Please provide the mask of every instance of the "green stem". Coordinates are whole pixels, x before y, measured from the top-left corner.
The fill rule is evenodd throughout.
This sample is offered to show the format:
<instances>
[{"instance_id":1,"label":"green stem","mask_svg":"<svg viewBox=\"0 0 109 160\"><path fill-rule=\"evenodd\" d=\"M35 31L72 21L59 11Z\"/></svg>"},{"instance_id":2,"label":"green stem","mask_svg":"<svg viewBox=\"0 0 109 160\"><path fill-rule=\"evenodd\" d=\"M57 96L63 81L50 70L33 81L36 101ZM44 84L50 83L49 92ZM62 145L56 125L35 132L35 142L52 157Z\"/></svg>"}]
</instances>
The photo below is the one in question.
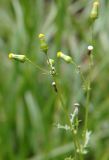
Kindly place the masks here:
<instances>
[{"instance_id":1,"label":"green stem","mask_svg":"<svg viewBox=\"0 0 109 160\"><path fill-rule=\"evenodd\" d=\"M70 63L75 66L75 67L79 72L82 80L85 85L86 81L86 80L81 70L78 65L74 62Z\"/></svg>"},{"instance_id":2,"label":"green stem","mask_svg":"<svg viewBox=\"0 0 109 160\"><path fill-rule=\"evenodd\" d=\"M58 84L54 76L54 80L56 84L58 92L57 91L58 97L59 98L64 112L67 120L68 124L70 127L72 129L72 125L70 119L69 115L64 102L63 101L62 97L61 90L57 84ZM77 150L79 149L80 152L81 148L81 147L77 137L77 134L74 133L74 130L72 130L72 137L73 137L74 144L75 148L75 157L77 157ZM81 154L79 154L80 160L82 160L82 158ZM78 159L77 158L77 160L78 160Z\"/></svg>"},{"instance_id":3,"label":"green stem","mask_svg":"<svg viewBox=\"0 0 109 160\"><path fill-rule=\"evenodd\" d=\"M59 98L63 109L66 116L67 121L71 129L72 129L72 125L70 119L70 118L65 105L62 98L61 90L58 85L56 78L56 76L54 75L52 75L53 80L55 83L57 88L57 92L58 98ZM72 134L75 148L75 160L79 160L76 158L78 157L77 153L77 149L79 149L79 151L81 151L81 147L76 134L75 135L74 130L72 130ZM46 55L48 63L50 70L52 70L52 68L49 62L49 59L48 54ZM82 160L82 156L81 153L79 154L80 160Z\"/></svg>"},{"instance_id":4,"label":"green stem","mask_svg":"<svg viewBox=\"0 0 109 160\"><path fill-rule=\"evenodd\" d=\"M77 132L76 135L73 129L72 132L73 140L75 144L76 151L76 153L79 148L80 153L79 154L80 160L82 160L83 159L81 154L81 150L80 141L79 143ZM62 103L62 98L59 99L61 99L62 106L63 104L65 115L66 113L67 120L70 127L71 129L72 127L72 125L70 120L69 115L66 109L64 102ZM61 97L61 93L60 92L60 97Z\"/></svg>"},{"instance_id":5,"label":"green stem","mask_svg":"<svg viewBox=\"0 0 109 160\"><path fill-rule=\"evenodd\" d=\"M84 129L84 141L85 143L85 138L88 127L88 117L89 107L90 103L89 105L90 101L90 96L91 82L91 70L93 63L93 54L92 52L89 58L89 76L87 88L86 104L85 118ZM92 24L91 29L91 33L92 31L91 36L91 41L93 47L94 41L93 43L94 37L94 30L93 32L94 28L94 24Z\"/></svg>"},{"instance_id":6,"label":"green stem","mask_svg":"<svg viewBox=\"0 0 109 160\"><path fill-rule=\"evenodd\" d=\"M88 129L88 115L90 103L90 97L91 83L91 71L92 61L91 56L90 54L89 61L89 76L87 86L86 100L85 111L85 116L84 129L84 143L85 141L86 133ZM92 53L91 52L91 54L92 54Z\"/></svg>"},{"instance_id":7,"label":"green stem","mask_svg":"<svg viewBox=\"0 0 109 160\"><path fill-rule=\"evenodd\" d=\"M86 99L86 103L85 110L86 108L85 113L85 117L84 130L84 140L85 142L85 138L87 130L88 124L88 114L89 108L90 94L90 82L88 83L87 92Z\"/></svg>"},{"instance_id":8,"label":"green stem","mask_svg":"<svg viewBox=\"0 0 109 160\"><path fill-rule=\"evenodd\" d=\"M47 74L50 73L48 71L42 68L38 65L33 62L28 58L26 58L27 61L32 64L35 68L40 70Z\"/></svg>"}]
</instances>

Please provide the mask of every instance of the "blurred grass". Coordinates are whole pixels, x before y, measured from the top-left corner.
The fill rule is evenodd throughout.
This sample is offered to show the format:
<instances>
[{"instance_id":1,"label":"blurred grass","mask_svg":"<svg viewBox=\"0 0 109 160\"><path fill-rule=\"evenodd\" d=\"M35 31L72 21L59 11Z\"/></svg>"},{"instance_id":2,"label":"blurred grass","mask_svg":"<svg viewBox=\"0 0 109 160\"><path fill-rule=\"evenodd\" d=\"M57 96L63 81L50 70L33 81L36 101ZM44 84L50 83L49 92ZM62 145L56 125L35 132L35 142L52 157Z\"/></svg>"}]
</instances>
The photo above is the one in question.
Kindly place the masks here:
<instances>
[{"instance_id":1,"label":"blurred grass","mask_svg":"<svg viewBox=\"0 0 109 160\"><path fill-rule=\"evenodd\" d=\"M63 131L60 131L54 127L53 123L60 122L65 123L65 118L64 114L61 110L60 103L56 98L51 86L51 79L39 71L29 64L20 64L16 62L10 62L8 59L8 53L11 52L27 54L32 60L41 66L46 67L45 56L40 52L38 39L37 37L38 33L42 32L46 34L50 48L49 50L50 56L56 60L58 73L60 78L60 82L62 86L64 98L67 106L69 106L69 112L72 112L73 103L78 101L81 105L80 110L80 118L84 120L84 108L85 98L82 90L80 86L80 80L72 67L67 65L63 62L59 62L56 58L56 52L61 50L73 57L75 61L83 66L84 73L87 73L87 65L86 50L91 40L91 33L90 24L88 19L91 7L92 1L80 0L39 0L0 0L0 160L16 160L30 158L33 160L45 159L60 160L68 156L72 153L71 139L71 135ZM108 19L109 11L109 0L105 0L101 2L100 13L100 17L97 21L94 28L95 49L94 56L94 66L92 74L92 92L90 106L89 123L89 127L92 131L92 135L89 152L85 159L102 160L109 160L109 110L109 103L108 96L109 90L108 85L109 79L108 75L109 67L109 44L108 46L109 38L109 23Z\"/></svg>"}]
</instances>

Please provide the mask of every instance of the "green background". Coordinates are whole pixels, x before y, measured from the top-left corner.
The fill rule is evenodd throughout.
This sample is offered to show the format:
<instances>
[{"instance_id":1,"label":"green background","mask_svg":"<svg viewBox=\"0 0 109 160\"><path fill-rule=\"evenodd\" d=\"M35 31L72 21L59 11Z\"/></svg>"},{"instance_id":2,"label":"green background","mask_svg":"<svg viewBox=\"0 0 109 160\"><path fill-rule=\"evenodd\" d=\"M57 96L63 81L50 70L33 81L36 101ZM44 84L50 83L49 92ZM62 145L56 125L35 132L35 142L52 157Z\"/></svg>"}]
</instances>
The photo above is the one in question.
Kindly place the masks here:
<instances>
[{"instance_id":1,"label":"green background","mask_svg":"<svg viewBox=\"0 0 109 160\"><path fill-rule=\"evenodd\" d=\"M65 102L68 107L69 113L72 113L74 108L73 104L76 102L80 103L79 112L79 119L82 120L80 124L80 131L83 124L85 107L85 95L81 85L81 81L79 75L72 65L68 65L64 62L57 59L56 56L57 51L61 51L73 57L74 61L81 65L83 73L87 76L88 70L87 47L91 43L92 31L89 18L93 0L0 0L0 160L20 160L24 159L35 160L62 160L66 157L72 155L73 151L72 138L70 133L56 128L54 124L57 123L66 124L65 116L60 103L51 85L52 81L49 75L45 74L28 63L23 64L18 62L8 60L8 53L11 52L18 54L26 54L32 61L46 69L47 68L45 55L40 50L38 35L40 33L45 33L49 46L49 56L56 61L56 67L59 79L59 83L61 84L63 97ZM92 79L90 106L89 115L88 128L92 131L92 135L90 141L88 154L84 158L88 160L109 160L109 19L109 0L101 0L99 18L95 23L93 28L94 40L94 64L91 75Z\"/></svg>"}]
</instances>

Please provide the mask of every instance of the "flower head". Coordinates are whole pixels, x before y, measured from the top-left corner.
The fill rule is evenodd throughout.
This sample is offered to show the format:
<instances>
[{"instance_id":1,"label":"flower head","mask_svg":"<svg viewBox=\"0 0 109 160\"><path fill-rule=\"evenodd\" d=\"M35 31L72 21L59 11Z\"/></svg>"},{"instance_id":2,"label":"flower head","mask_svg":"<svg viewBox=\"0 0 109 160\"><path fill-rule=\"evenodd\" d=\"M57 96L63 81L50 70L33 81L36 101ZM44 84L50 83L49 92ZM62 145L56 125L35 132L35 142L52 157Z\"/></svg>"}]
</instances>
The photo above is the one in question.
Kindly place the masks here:
<instances>
[{"instance_id":1,"label":"flower head","mask_svg":"<svg viewBox=\"0 0 109 160\"><path fill-rule=\"evenodd\" d=\"M48 51L48 44L46 43L45 36L44 34L40 33L38 37L39 37L40 43L40 48L46 55Z\"/></svg>"},{"instance_id":2,"label":"flower head","mask_svg":"<svg viewBox=\"0 0 109 160\"><path fill-rule=\"evenodd\" d=\"M40 32L39 37L40 39L45 38L45 35L41 33Z\"/></svg>"},{"instance_id":3,"label":"flower head","mask_svg":"<svg viewBox=\"0 0 109 160\"><path fill-rule=\"evenodd\" d=\"M13 53L9 53L8 57L10 58L8 59L13 59L21 62L25 62L26 60L26 56L24 55L18 55Z\"/></svg>"},{"instance_id":4,"label":"flower head","mask_svg":"<svg viewBox=\"0 0 109 160\"><path fill-rule=\"evenodd\" d=\"M67 55L66 56L63 52L59 51L58 53L57 51L57 57L60 58L61 58L68 63L72 63L73 61L71 57Z\"/></svg>"},{"instance_id":5,"label":"flower head","mask_svg":"<svg viewBox=\"0 0 109 160\"><path fill-rule=\"evenodd\" d=\"M94 20L98 18L98 14L99 6L99 2L96 0L97 1L93 2L93 6L91 11L90 18Z\"/></svg>"}]
</instances>

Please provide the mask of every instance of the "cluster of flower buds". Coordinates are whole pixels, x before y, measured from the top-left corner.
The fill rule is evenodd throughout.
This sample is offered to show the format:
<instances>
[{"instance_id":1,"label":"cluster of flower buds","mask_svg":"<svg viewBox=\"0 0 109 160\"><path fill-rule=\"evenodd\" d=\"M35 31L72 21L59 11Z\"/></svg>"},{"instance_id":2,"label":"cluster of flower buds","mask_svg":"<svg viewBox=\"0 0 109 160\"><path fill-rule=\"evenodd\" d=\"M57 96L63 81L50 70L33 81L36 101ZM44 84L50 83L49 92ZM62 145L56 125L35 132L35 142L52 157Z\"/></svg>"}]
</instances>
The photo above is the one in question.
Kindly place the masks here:
<instances>
[{"instance_id":1,"label":"cluster of flower buds","mask_svg":"<svg viewBox=\"0 0 109 160\"><path fill-rule=\"evenodd\" d=\"M57 56L58 58L62 58L65 62L70 63L72 63L73 62L72 57L69 56L64 54L63 52L59 51L58 53L57 51Z\"/></svg>"},{"instance_id":2,"label":"cluster of flower buds","mask_svg":"<svg viewBox=\"0 0 109 160\"><path fill-rule=\"evenodd\" d=\"M45 35L41 33L40 35L39 33L40 44L40 48L46 55L48 51L48 44L46 42Z\"/></svg>"},{"instance_id":3,"label":"cluster of flower buds","mask_svg":"<svg viewBox=\"0 0 109 160\"><path fill-rule=\"evenodd\" d=\"M50 72L51 73L49 74L54 75L56 74L56 70L54 64L55 66L55 61L52 59L48 59L47 64L48 62L48 66L49 64L51 69Z\"/></svg>"},{"instance_id":4,"label":"cluster of flower buds","mask_svg":"<svg viewBox=\"0 0 109 160\"><path fill-rule=\"evenodd\" d=\"M13 53L9 53L9 59L13 59L19 61L19 62L23 62L24 63L27 59L28 58L24 55L18 55Z\"/></svg>"},{"instance_id":5,"label":"cluster of flower buds","mask_svg":"<svg viewBox=\"0 0 109 160\"><path fill-rule=\"evenodd\" d=\"M90 17L92 20L96 20L98 18L99 6L99 1L97 0L93 2L93 6L91 12Z\"/></svg>"}]
</instances>

